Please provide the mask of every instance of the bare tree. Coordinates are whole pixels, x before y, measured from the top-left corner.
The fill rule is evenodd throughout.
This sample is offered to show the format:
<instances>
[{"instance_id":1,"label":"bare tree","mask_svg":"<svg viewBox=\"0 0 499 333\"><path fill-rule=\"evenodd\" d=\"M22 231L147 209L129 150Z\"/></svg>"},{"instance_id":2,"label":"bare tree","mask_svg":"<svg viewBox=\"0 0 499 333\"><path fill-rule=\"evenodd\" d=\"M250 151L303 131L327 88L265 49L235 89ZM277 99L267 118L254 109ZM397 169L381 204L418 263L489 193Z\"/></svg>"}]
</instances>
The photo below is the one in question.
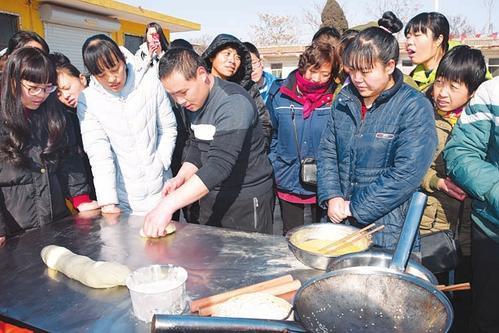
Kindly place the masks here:
<instances>
[{"instance_id":1,"label":"bare tree","mask_svg":"<svg viewBox=\"0 0 499 333\"><path fill-rule=\"evenodd\" d=\"M258 13L259 23L258 25L251 25L253 40L256 44L262 46L275 45L296 44L299 40L296 25L296 18L288 16L275 15L270 13Z\"/></svg>"},{"instance_id":2,"label":"bare tree","mask_svg":"<svg viewBox=\"0 0 499 333\"><path fill-rule=\"evenodd\" d=\"M321 14L325 5L325 0L318 1L320 2L314 1L312 2L309 8L303 8L303 23L307 25L314 31L318 30L321 25L322 21L321 20Z\"/></svg>"},{"instance_id":3,"label":"bare tree","mask_svg":"<svg viewBox=\"0 0 499 333\"><path fill-rule=\"evenodd\" d=\"M193 46L195 51L199 54L202 54L207 48L214 38L212 35L207 34L203 34L202 36L195 38L190 41Z\"/></svg>"},{"instance_id":4,"label":"bare tree","mask_svg":"<svg viewBox=\"0 0 499 333\"><path fill-rule=\"evenodd\" d=\"M484 33L490 34L494 31L493 30L492 13L495 6L495 0L483 0L483 3L487 11L487 20L486 25L484 31Z\"/></svg>"},{"instance_id":5,"label":"bare tree","mask_svg":"<svg viewBox=\"0 0 499 333\"><path fill-rule=\"evenodd\" d=\"M466 17L459 15L455 15L457 16L449 16L448 18L451 32L450 33L451 38L457 38L460 36L464 35L473 36L478 33L478 31L473 25L468 22Z\"/></svg>"},{"instance_id":6,"label":"bare tree","mask_svg":"<svg viewBox=\"0 0 499 333\"><path fill-rule=\"evenodd\" d=\"M377 20L382 17L383 13L387 11L391 11L396 14L399 19L404 23L408 22L412 17L418 14L422 6L419 0L381 0L371 2L367 9L369 13L373 16L373 19Z\"/></svg>"}]
</instances>

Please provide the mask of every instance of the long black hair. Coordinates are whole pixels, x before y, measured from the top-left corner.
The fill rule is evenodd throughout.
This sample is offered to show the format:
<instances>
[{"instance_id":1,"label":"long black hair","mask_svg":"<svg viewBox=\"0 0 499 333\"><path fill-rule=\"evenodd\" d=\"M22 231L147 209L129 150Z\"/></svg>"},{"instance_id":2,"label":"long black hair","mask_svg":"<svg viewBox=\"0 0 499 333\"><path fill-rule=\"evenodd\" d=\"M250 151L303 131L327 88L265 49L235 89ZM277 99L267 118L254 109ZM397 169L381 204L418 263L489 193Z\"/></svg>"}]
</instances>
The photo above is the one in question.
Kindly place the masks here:
<instances>
[{"instance_id":1,"label":"long black hair","mask_svg":"<svg viewBox=\"0 0 499 333\"><path fill-rule=\"evenodd\" d=\"M144 35L143 42L147 42L147 31L151 28L155 28L157 33L159 34L159 40L161 45L162 51L166 52L169 46L169 43L166 37L160 24L159 24L155 22L150 22L146 27L145 33Z\"/></svg>"},{"instance_id":2,"label":"long black hair","mask_svg":"<svg viewBox=\"0 0 499 333\"><path fill-rule=\"evenodd\" d=\"M37 116L28 117L25 113L25 108L21 102L22 90L22 80L28 81L39 84L48 84L57 85L57 76L55 68L48 56L42 51L36 48L22 48L13 52L9 57L2 75L0 87L0 121L4 128L5 134L0 146L0 160L18 166L25 166L28 158L25 151L32 137L37 136L46 139L46 144L42 143L43 150L40 155L41 159L48 162L54 161L57 157L59 149L64 146L66 123L62 107L55 94L50 94L35 112Z\"/></svg>"},{"instance_id":3,"label":"long black hair","mask_svg":"<svg viewBox=\"0 0 499 333\"><path fill-rule=\"evenodd\" d=\"M9 39L6 53L7 57L11 55L17 49L25 47L25 45L32 41L39 43L42 47L45 54L49 55L49 47L45 40L39 35L35 32L31 31L24 31L22 30L17 32Z\"/></svg>"}]
</instances>

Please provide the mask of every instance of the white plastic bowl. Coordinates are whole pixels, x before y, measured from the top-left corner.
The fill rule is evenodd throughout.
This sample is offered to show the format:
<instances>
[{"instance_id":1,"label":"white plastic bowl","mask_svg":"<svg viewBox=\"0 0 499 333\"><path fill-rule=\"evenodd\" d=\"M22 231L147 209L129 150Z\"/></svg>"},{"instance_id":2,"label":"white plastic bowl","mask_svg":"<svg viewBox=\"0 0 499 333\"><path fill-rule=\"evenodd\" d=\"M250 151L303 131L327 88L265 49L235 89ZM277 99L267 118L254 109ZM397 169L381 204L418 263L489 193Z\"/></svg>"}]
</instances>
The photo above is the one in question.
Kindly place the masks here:
<instances>
[{"instance_id":1,"label":"white plastic bowl","mask_svg":"<svg viewBox=\"0 0 499 333\"><path fill-rule=\"evenodd\" d=\"M154 314L181 314L186 307L186 288L185 286L188 275L186 270L182 267L171 265L152 265L135 270L129 275L126 281L126 284L130 292L134 314L139 319L146 322L151 322Z\"/></svg>"}]
</instances>

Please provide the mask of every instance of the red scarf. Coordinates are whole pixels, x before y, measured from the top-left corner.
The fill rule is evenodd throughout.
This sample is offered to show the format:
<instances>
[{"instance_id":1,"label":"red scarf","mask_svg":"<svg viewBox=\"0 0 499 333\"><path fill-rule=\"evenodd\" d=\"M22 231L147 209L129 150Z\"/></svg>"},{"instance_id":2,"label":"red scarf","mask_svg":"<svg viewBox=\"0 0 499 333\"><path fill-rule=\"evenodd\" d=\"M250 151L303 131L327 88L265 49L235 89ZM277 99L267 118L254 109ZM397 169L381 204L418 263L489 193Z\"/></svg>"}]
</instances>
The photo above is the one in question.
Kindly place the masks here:
<instances>
[{"instance_id":1,"label":"red scarf","mask_svg":"<svg viewBox=\"0 0 499 333\"><path fill-rule=\"evenodd\" d=\"M287 95L296 99L299 103L303 105L303 118L307 119L316 108L328 103L331 103L333 99L333 94L328 92L331 82L321 83L312 82L304 78L299 71L295 71L296 85L295 90L299 92L299 95L284 86L281 87L281 91Z\"/></svg>"}]
</instances>

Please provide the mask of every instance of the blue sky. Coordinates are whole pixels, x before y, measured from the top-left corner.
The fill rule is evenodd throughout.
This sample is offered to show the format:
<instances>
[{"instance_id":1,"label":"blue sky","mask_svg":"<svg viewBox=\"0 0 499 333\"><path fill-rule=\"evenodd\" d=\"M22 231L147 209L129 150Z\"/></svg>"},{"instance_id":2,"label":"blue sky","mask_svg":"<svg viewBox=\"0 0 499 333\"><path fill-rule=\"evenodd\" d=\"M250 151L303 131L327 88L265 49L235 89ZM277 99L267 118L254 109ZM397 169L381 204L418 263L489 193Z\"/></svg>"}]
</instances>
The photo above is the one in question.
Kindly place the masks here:
<instances>
[{"instance_id":1,"label":"blue sky","mask_svg":"<svg viewBox=\"0 0 499 333\"><path fill-rule=\"evenodd\" d=\"M172 35L173 39L178 38L184 38L188 39L197 38L205 34L213 37L220 33L230 33L244 40L251 40L251 25L258 24L258 12L268 12L295 17L297 23L300 27L299 31L303 36L304 40L308 40L312 33L311 29L302 22L303 12L312 7L314 3L321 3L325 0L247 0L243 1L233 0L183 0L179 1L163 0L119 0L127 3L193 21L201 24L202 30L199 32L179 33ZM480 30L484 28L488 15L483 0L439 0L439 11L447 16L460 15L466 17L468 22ZM350 26L364 23L375 18L367 8L373 8L376 4L387 2L383 0L339 0L346 14ZM418 3L419 9L411 17L422 11L434 11L434 0L412 0L411 3ZM492 23L497 22L494 26L495 31L499 31L499 0L496 0L492 15Z\"/></svg>"}]
</instances>

